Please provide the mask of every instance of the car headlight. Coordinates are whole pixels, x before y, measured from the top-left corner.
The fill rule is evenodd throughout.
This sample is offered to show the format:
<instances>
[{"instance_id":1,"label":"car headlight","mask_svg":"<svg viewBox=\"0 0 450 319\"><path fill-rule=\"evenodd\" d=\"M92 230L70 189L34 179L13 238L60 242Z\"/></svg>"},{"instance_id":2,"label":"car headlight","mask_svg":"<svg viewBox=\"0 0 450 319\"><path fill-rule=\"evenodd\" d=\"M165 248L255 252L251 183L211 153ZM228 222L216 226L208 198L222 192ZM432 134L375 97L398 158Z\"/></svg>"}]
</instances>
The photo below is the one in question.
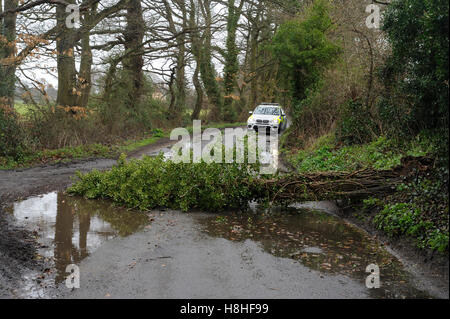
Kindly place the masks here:
<instances>
[{"instance_id":1,"label":"car headlight","mask_svg":"<svg viewBox=\"0 0 450 319\"><path fill-rule=\"evenodd\" d=\"M277 117L278 118L274 118L273 121L274 124L278 124L280 119Z\"/></svg>"},{"instance_id":2,"label":"car headlight","mask_svg":"<svg viewBox=\"0 0 450 319\"><path fill-rule=\"evenodd\" d=\"M254 121L253 115L252 117L251 115L248 119L248 123L253 123Z\"/></svg>"}]
</instances>

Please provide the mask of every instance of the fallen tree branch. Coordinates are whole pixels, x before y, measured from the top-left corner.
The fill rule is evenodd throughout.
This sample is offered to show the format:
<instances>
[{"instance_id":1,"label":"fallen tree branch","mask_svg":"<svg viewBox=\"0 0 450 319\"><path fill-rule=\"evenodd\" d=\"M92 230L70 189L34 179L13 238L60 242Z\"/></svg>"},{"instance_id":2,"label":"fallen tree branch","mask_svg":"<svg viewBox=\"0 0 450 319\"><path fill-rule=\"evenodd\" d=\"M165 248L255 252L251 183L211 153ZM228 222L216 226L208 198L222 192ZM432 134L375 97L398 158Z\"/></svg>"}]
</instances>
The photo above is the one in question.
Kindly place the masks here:
<instances>
[{"instance_id":1,"label":"fallen tree branch","mask_svg":"<svg viewBox=\"0 0 450 319\"><path fill-rule=\"evenodd\" d=\"M379 196L391 193L396 190L398 185L404 182L405 178L414 172L427 169L432 163L431 159L424 157L421 158L407 157L402 160L401 165L391 170L381 170L367 169L351 172L335 172L295 173L270 179L259 179L253 182L257 193L269 195L271 203L280 202L299 202L348 198L351 199L359 199L377 195Z\"/></svg>"}]
</instances>

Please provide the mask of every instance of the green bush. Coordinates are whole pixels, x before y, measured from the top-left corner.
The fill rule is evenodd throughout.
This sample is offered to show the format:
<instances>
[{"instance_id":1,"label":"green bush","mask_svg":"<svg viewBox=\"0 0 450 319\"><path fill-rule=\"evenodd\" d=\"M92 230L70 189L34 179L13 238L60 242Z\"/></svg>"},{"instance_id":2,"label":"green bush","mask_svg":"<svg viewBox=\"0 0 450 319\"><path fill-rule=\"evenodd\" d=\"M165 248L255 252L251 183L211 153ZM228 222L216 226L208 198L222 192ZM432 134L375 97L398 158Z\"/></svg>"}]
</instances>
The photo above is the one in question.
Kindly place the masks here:
<instances>
[{"instance_id":1,"label":"green bush","mask_svg":"<svg viewBox=\"0 0 450 319\"><path fill-rule=\"evenodd\" d=\"M449 92L448 88L449 74L449 0L393 0L387 8L384 14L383 29L392 49L391 55L387 60L386 65L382 72L384 81L387 89L386 96L396 95L403 101L404 105L409 105L410 115L417 129L449 126ZM401 104L393 104L396 108ZM392 117L392 122L398 119Z\"/></svg>"},{"instance_id":2,"label":"green bush","mask_svg":"<svg viewBox=\"0 0 450 319\"><path fill-rule=\"evenodd\" d=\"M350 171L363 168L384 169L390 169L401 164L401 158L407 154L399 146L395 141L384 137L380 137L371 143L363 145L355 145L338 148L335 141L332 136L317 140L314 150L301 150L289 160L299 172L326 171ZM410 146L403 148L407 151ZM417 145L416 152L420 150ZM422 151L421 155L426 153Z\"/></svg>"},{"instance_id":3,"label":"green bush","mask_svg":"<svg viewBox=\"0 0 450 319\"><path fill-rule=\"evenodd\" d=\"M448 250L449 242L449 234L441 231L440 229L436 229L431 233L430 237L427 242L427 243L431 249L440 251L441 252Z\"/></svg>"},{"instance_id":4,"label":"green bush","mask_svg":"<svg viewBox=\"0 0 450 319\"><path fill-rule=\"evenodd\" d=\"M88 198L107 198L128 207L147 210L162 206L185 211L196 208L211 211L215 211L230 208L241 208L246 206L253 197L253 190L252 181L258 168L257 164L249 165L213 163L175 163L171 161L165 161L163 156L153 157L145 157L141 160L131 160L127 162L123 154L119 160L118 165L105 172L93 171L86 174L77 174L79 181L67 190L72 194L82 195Z\"/></svg>"},{"instance_id":5,"label":"green bush","mask_svg":"<svg viewBox=\"0 0 450 319\"><path fill-rule=\"evenodd\" d=\"M418 210L410 204L404 203L397 203L390 205L386 205L380 213L375 216L374 221L375 225L380 229L384 230L389 236L398 236L402 234L406 234L413 235L417 234L421 230L427 230L425 229L419 229L428 226L428 224L423 225L419 222L420 214Z\"/></svg>"},{"instance_id":6,"label":"green bush","mask_svg":"<svg viewBox=\"0 0 450 319\"><path fill-rule=\"evenodd\" d=\"M435 226L433 222L424 218L421 213L420 209L416 205L409 203L397 203L385 205L384 208L374 217L374 223L378 229L382 230L392 237L397 237L401 235L406 235L418 239L418 246L422 248L426 247L443 252L448 249L449 234L448 231L443 231Z\"/></svg>"},{"instance_id":7,"label":"green bush","mask_svg":"<svg viewBox=\"0 0 450 319\"><path fill-rule=\"evenodd\" d=\"M122 136L123 135L131 136L144 131L151 130L153 126L161 126L162 123L166 124L166 118L167 104L162 100L153 98L154 89L152 81L150 77L144 77L143 95L131 105L133 98L130 94L133 90L134 85L126 71L122 69L118 69L115 74L114 80L107 92L104 92L98 104L93 98L90 107L96 109L103 125L106 126L109 134Z\"/></svg>"},{"instance_id":8,"label":"green bush","mask_svg":"<svg viewBox=\"0 0 450 319\"><path fill-rule=\"evenodd\" d=\"M274 56L278 61L280 67L279 71L281 84L288 90L295 101L300 101L306 97L306 91L319 81L324 70L331 64L335 62L341 52L341 48L334 43L329 39L328 34L332 27L332 21L329 13L330 9L328 1L318 0L311 4L306 10L304 19L296 19L285 22L279 27L274 36L270 48Z\"/></svg>"},{"instance_id":9,"label":"green bush","mask_svg":"<svg viewBox=\"0 0 450 319\"><path fill-rule=\"evenodd\" d=\"M403 101L397 101L393 96L383 97L382 95L376 105L379 118L383 126L383 133L391 137L403 138L404 139L409 139L412 134L413 136L415 131L414 126L414 118L409 105L405 105Z\"/></svg>"},{"instance_id":10,"label":"green bush","mask_svg":"<svg viewBox=\"0 0 450 319\"><path fill-rule=\"evenodd\" d=\"M25 149L22 129L18 122L18 118L16 113L12 110L6 108L0 107L0 157L8 157L12 158L16 160L20 158L24 155Z\"/></svg>"},{"instance_id":11,"label":"green bush","mask_svg":"<svg viewBox=\"0 0 450 319\"><path fill-rule=\"evenodd\" d=\"M153 129L151 132L152 136L157 137L164 137L164 133L161 129L155 128L157 129Z\"/></svg>"},{"instance_id":12,"label":"green bush","mask_svg":"<svg viewBox=\"0 0 450 319\"><path fill-rule=\"evenodd\" d=\"M381 133L376 126L369 111L360 100L356 100L354 101L349 101L341 107L341 117L339 121L336 133L337 139L349 145L354 144L361 144L370 142Z\"/></svg>"}]
</instances>

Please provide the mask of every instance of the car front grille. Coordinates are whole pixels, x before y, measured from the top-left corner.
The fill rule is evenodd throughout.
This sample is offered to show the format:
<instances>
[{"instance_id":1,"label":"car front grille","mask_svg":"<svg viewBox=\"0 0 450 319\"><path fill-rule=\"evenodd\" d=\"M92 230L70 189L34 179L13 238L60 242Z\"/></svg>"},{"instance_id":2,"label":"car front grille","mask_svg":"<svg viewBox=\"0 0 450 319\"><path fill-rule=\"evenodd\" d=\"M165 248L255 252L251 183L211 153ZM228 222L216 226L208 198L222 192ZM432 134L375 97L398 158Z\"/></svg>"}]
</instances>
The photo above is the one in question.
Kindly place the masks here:
<instances>
[{"instance_id":1,"label":"car front grille","mask_svg":"<svg viewBox=\"0 0 450 319\"><path fill-rule=\"evenodd\" d=\"M269 123L269 120L261 120L259 119L255 121L258 123L262 123L266 124Z\"/></svg>"}]
</instances>

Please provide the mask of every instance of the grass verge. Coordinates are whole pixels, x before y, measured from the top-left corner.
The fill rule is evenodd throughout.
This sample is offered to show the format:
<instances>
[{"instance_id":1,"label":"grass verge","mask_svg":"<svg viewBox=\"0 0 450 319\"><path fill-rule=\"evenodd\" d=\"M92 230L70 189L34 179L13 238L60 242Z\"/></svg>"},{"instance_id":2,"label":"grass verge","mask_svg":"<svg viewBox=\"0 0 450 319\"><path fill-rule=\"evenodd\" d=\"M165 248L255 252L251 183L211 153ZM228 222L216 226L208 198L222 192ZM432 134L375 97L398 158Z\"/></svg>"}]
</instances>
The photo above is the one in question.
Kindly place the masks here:
<instances>
[{"instance_id":1,"label":"grass verge","mask_svg":"<svg viewBox=\"0 0 450 319\"><path fill-rule=\"evenodd\" d=\"M384 137L380 137L371 143L351 146L339 145L333 135L327 135L320 138L308 149L284 152L286 161L299 173L311 172L340 171L352 172L357 170L369 168L379 170L388 170L401 165L403 157L427 157L431 159L431 164L407 177L393 194L382 198L367 198L361 203L349 203L354 217L367 222L393 239L404 237L411 238L419 249L428 249L448 254L449 248L449 178L448 157L446 162L439 159L438 143L439 135L432 135L423 133L407 141L398 141Z\"/></svg>"}]
</instances>

